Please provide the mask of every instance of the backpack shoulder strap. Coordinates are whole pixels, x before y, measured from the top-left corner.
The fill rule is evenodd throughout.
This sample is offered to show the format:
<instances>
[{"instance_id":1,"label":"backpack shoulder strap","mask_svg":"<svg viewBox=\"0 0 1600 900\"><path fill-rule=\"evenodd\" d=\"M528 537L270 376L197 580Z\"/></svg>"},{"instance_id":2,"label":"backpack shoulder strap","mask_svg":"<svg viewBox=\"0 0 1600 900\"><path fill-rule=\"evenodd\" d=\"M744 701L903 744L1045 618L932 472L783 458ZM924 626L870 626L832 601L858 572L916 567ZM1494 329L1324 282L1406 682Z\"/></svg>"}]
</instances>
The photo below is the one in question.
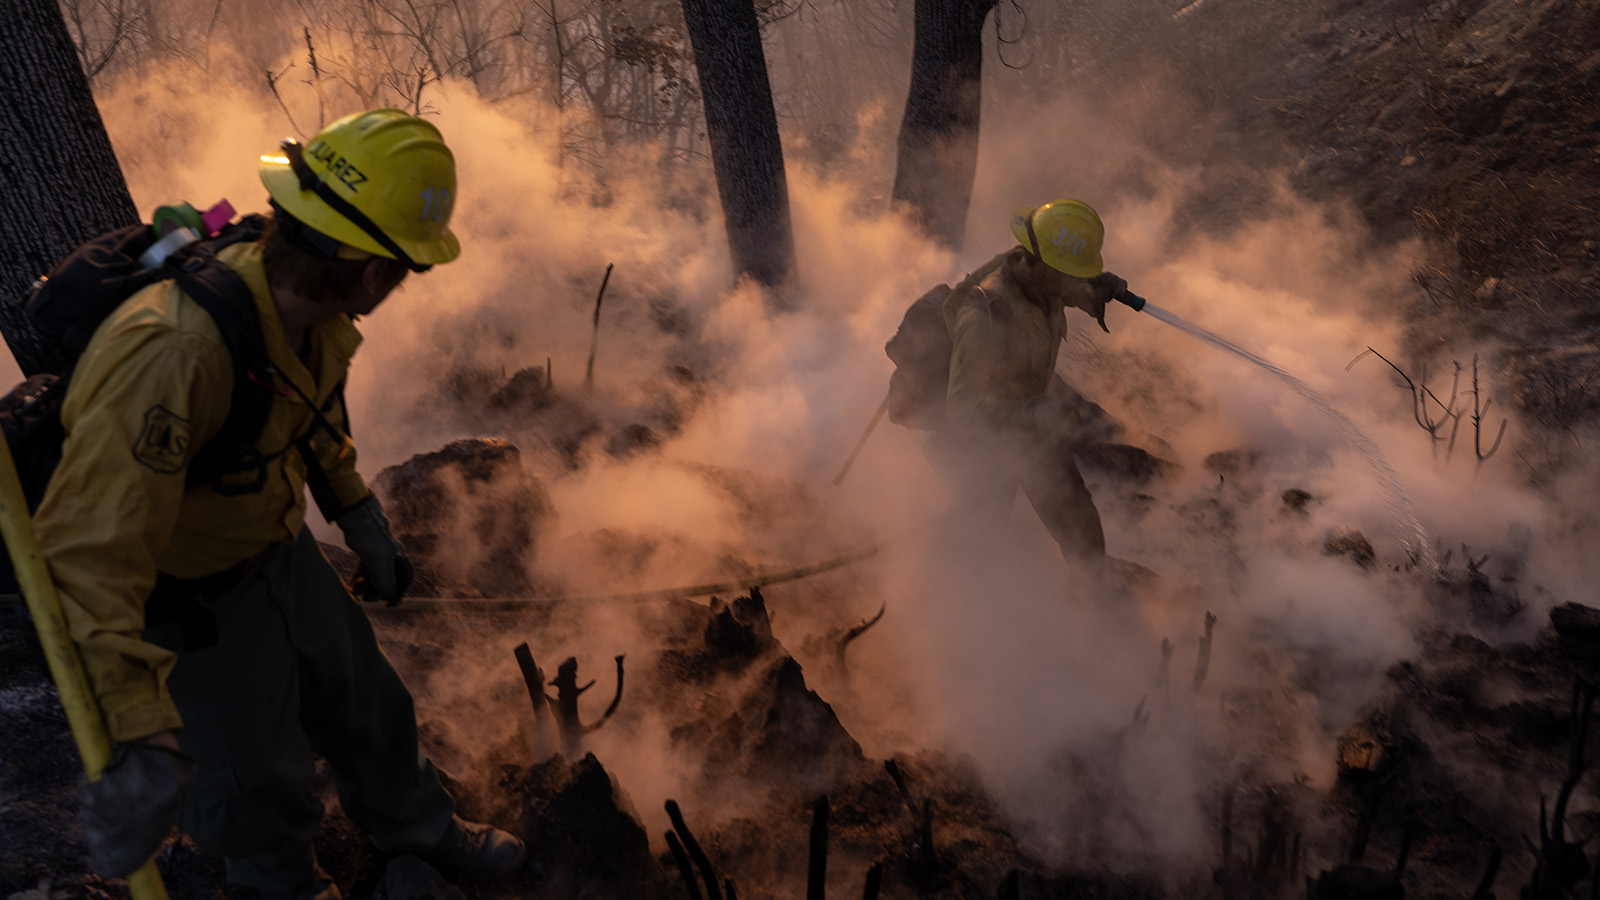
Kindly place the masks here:
<instances>
[{"instance_id":1,"label":"backpack shoulder strap","mask_svg":"<svg viewBox=\"0 0 1600 900\"><path fill-rule=\"evenodd\" d=\"M214 321L233 360L234 376L228 414L216 436L196 454L189 467L187 481L189 487L210 483L220 494L234 495L258 491L265 483L268 462L256 446L276 395L270 388L269 363L258 310L248 285L226 265L216 259L211 247L199 247L190 252L177 277L179 288L207 312ZM243 482L223 481L222 476L255 470L255 479Z\"/></svg>"}]
</instances>

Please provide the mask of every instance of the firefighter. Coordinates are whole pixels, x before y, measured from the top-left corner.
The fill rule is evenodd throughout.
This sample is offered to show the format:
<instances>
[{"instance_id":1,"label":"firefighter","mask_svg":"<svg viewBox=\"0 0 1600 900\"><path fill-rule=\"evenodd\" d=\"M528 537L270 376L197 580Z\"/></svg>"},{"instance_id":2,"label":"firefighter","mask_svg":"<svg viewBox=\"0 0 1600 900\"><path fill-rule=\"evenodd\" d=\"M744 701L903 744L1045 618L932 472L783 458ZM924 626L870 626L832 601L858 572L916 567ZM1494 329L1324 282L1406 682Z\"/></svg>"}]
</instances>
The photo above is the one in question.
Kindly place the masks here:
<instances>
[{"instance_id":1,"label":"firefighter","mask_svg":"<svg viewBox=\"0 0 1600 900\"><path fill-rule=\"evenodd\" d=\"M1066 199L1014 212L1010 227L1020 243L1000 254L958 283L942 301L943 320L951 343L943 425L928 443L929 455L944 474L976 535L1002 534L1019 485L1068 561L1104 565L1106 550L1102 521L1072 453L1079 418L1069 390L1055 370L1059 348L1068 331L1066 309L1073 306L1095 319L1104 330L1106 304L1127 291L1126 281L1103 269L1101 253L1104 231L1097 213L1082 201Z\"/></svg>"},{"instance_id":2,"label":"firefighter","mask_svg":"<svg viewBox=\"0 0 1600 900\"><path fill-rule=\"evenodd\" d=\"M367 587L374 597L397 603L413 572L373 495L357 471L340 390L360 337L352 319L373 312L409 275L455 259L460 245L448 226L456 186L454 159L435 126L395 109L378 109L340 118L303 147L291 140L259 166L272 209L261 240L235 243L217 254L253 296L270 366L247 374L274 392L258 441L259 476L243 488L186 483L186 467L228 417L236 363L214 320L171 281L159 282L125 300L98 329L80 359L62 405L63 455L35 517L38 536L116 749L102 777L80 789L80 810L93 863L103 875L124 875L145 861L181 815L181 828L225 861L228 880L274 898L337 900L341 895L312 852L324 808L314 793L314 754L328 762L344 812L387 853L416 853L453 877L494 878L516 871L526 852L521 840L493 827L460 820L433 764L420 754L412 696L376 644L371 625L304 525L307 482L359 560Z\"/></svg>"}]
</instances>

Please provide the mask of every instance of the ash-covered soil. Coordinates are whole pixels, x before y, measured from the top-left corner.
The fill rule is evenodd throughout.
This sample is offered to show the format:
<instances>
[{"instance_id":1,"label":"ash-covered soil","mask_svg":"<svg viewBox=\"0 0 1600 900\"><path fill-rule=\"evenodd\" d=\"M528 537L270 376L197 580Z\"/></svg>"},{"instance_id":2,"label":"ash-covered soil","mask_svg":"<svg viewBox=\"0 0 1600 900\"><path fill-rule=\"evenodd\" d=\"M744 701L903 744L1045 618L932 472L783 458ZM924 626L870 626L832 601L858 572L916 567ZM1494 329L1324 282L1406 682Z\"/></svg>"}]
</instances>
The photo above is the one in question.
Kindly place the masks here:
<instances>
[{"instance_id":1,"label":"ash-covered soil","mask_svg":"<svg viewBox=\"0 0 1600 900\"><path fill-rule=\"evenodd\" d=\"M1592 896L1596 805L1593 740L1577 753L1600 665L1600 613L1558 605L1548 626L1541 611L1555 599L1531 591L1510 546L1487 564L1467 551L1446 558L1440 576L1373 565L1371 544L1351 533L1325 547L1363 578L1415 591L1478 634L1433 630L1320 750L1338 774L1326 788L1283 768L1287 751L1269 723L1288 718L1282 684L1315 694L1342 677L1314 652L1281 646L1272 631L1219 622L1211 652L1271 671L1256 690L1191 689L1190 659L1149 648L1152 689L1120 730L1062 756L1051 768L1079 805L1059 811L1082 843L1071 865L1051 864L1023 838L966 760L923 750L870 755L842 721L875 686L836 664L836 638L785 630L802 604L819 603L846 627L876 600L848 576L768 589L762 614L751 599L720 610L682 600L630 611L653 641L623 648L583 642L578 612L552 605L523 612L374 612L380 640L417 695L426 748L449 778L465 815L496 821L531 839L529 867L501 884L465 886L477 898L689 897L665 840L665 810L634 804L635 786L606 769L628 733L668 734L649 793L665 782L711 865L745 897L797 897L805 890L817 801L827 797L829 896L857 897L877 864L883 897L1385 897ZM1247 214L1266 170L1287 170L1298 192L1357 207L1379 241L1419 235L1428 247L1409 314L1405 365L1446 364L1464 340L1498 342L1516 403L1534 430L1517 437L1525 476L1537 487L1584 461L1574 434L1594 417L1600 348L1593 340L1600 250L1600 6L1578 0L1463 0L1281 4L1206 0L1180 8L1145 51L1187 63L1209 126L1169 137L1172 154L1233 173L1194 201L1194 215ZM0 896L31 900L127 896L125 885L87 874L70 792L81 772L28 621L0 612ZM1096 842L1095 835L1128 831L1125 794L1099 787L1103 773L1177 733L1198 735L1209 765L1199 788L1212 859L1183 865ZM581 723L595 724L615 687L614 655L626 653L626 682L616 715L593 732L564 741L552 705L539 716L512 653L524 641L549 682L565 655L580 659ZM395 871L339 813L330 783L322 785L330 812L317 851L348 896L401 899ZM218 861L177 835L157 857L171 895L179 900L251 895L225 886ZM1143 504L1166 502L1141 486L1157 467L1109 450L1084 466ZM1203 526L1250 504L1300 506L1315 498L1224 493L1176 500ZM572 434L550 438L576 447L595 423L565 412ZM616 452L648 451L649 432L617 435ZM538 519L546 501L534 490L514 515ZM1249 52L1238 49L1241 17L1253 14ZM612 534L619 557L647 552ZM852 646L848 660L873 653L870 635ZM476 571L435 573L438 584L459 581Z\"/></svg>"}]
</instances>

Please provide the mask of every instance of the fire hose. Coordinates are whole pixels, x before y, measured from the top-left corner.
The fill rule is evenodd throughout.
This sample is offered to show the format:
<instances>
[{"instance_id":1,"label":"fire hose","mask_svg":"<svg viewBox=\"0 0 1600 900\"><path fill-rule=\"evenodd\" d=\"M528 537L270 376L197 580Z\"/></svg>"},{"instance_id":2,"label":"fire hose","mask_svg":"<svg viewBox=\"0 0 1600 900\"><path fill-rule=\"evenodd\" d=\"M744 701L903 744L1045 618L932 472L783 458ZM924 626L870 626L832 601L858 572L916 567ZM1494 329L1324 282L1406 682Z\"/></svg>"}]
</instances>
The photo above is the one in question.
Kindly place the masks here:
<instances>
[{"instance_id":1,"label":"fire hose","mask_svg":"<svg viewBox=\"0 0 1600 900\"><path fill-rule=\"evenodd\" d=\"M25 497L8 443L0 439L0 530L37 632L89 780L97 780L112 758L112 747L104 719L89 682L87 672L70 634L54 583L39 549ZM127 878L133 900L167 900L168 895L152 858Z\"/></svg>"},{"instance_id":2,"label":"fire hose","mask_svg":"<svg viewBox=\"0 0 1600 900\"><path fill-rule=\"evenodd\" d=\"M372 605L372 612L404 612L410 610L467 609L478 611L511 610L556 603L656 602L734 592L792 581L840 568L876 555L892 542L886 540L874 542L826 559L779 571L749 576L739 579L674 588L604 595L503 598L408 598L395 607Z\"/></svg>"}]
</instances>

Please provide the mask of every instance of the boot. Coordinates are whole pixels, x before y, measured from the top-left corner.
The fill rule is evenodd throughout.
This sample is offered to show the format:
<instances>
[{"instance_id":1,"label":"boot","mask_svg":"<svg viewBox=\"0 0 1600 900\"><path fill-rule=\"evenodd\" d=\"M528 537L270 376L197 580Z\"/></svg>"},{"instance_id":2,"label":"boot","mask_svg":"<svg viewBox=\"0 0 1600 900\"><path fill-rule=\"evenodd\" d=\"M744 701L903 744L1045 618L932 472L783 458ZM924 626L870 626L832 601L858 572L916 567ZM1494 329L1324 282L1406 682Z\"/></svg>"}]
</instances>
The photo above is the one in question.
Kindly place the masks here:
<instances>
[{"instance_id":1,"label":"boot","mask_svg":"<svg viewBox=\"0 0 1600 900\"><path fill-rule=\"evenodd\" d=\"M526 848L523 841L506 832L486 824L469 822L453 815L451 823L444 836L434 848L420 856L447 876L475 880L491 880L509 875L520 867L526 855Z\"/></svg>"},{"instance_id":2,"label":"boot","mask_svg":"<svg viewBox=\"0 0 1600 900\"><path fill-rule=\"evenodd\" d=\"M264 900L343 900L343 895L331 877L321 866L317 865L313 879L306 885L296 890L278 891L260 891Z\"/></svg>"}]
</instances>

